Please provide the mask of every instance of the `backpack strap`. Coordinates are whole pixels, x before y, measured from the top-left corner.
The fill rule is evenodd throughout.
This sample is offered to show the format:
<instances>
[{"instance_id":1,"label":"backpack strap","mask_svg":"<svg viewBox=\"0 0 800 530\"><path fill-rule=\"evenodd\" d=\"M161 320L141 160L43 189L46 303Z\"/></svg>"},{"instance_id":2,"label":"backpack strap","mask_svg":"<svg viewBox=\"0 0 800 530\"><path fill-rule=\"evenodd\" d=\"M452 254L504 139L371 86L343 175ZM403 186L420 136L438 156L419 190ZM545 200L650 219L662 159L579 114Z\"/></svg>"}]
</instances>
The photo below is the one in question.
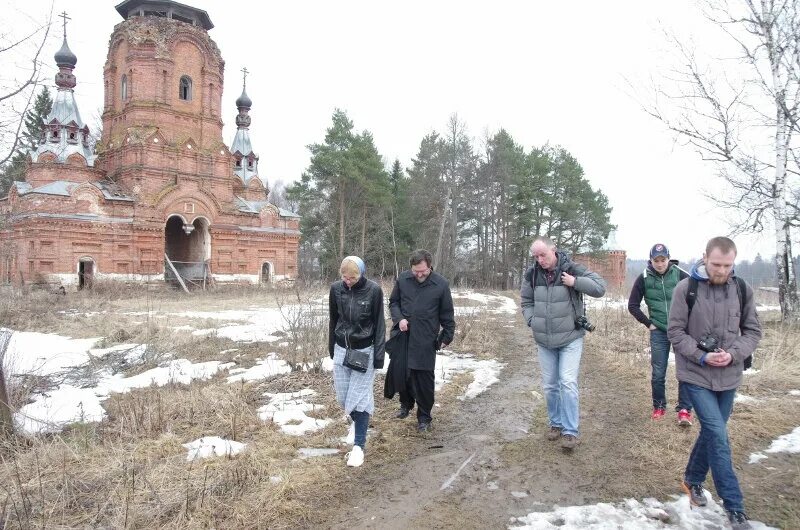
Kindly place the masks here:
<instances>
[{"instance_id":1,"label":"backpack strap","mask_svg":"<svg viewBox=\"0 0 800 530\"><path fill-rule=\"evenodd\" d=\"M697 297L698 285L698 280L690 276L689 281L688 288L686 294L686 301L688 310L687 317L687 321L690 316Z\"/></svg>"},{"instance_id":2,"label":"backpack strap","mask_svg":"<svg viewBox=\"0 0 800 530\"><path fill-rule=\"evenodd\" d=\"M746 293L746 286L745 281L736 275L734 278L736 286L737 294L740 304L740 329L745 317L744 312ZM698 280L690 276L689 279L689 286L686 295L686 301L688 310L687 319L690 315L697 297L698 284Z\"/></svg>"}]
</instances>

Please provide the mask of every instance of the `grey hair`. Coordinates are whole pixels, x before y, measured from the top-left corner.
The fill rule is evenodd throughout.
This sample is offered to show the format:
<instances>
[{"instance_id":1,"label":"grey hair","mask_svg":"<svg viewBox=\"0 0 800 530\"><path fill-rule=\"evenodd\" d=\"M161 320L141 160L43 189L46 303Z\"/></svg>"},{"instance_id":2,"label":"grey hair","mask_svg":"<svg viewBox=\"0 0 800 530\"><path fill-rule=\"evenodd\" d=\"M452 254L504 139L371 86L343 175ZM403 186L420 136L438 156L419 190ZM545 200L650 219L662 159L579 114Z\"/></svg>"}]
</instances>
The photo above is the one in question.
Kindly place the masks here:
<instances>
[{"instance_id":1,"label":"grey hair","mask_svg":"<svg viewBox=\"0 0 800 530\"><path fill-rule=\"evenodd\" d=\"M533 241L530 247L532 251L532 249L534 244L538 242L543 243L547 248L552 249L556 248L556 246L552 239L546 236L537 236Z\"/></svg>"}]
</instances>

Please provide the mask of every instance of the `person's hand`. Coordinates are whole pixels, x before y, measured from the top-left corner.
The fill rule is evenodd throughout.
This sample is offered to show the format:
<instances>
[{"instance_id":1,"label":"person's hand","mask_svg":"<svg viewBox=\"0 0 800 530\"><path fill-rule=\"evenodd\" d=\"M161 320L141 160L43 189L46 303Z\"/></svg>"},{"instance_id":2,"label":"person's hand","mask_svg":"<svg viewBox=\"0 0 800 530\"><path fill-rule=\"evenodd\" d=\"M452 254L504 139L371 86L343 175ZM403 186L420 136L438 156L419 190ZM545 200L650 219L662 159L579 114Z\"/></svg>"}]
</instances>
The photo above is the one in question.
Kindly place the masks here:
<instances>
[{"instance_id":1,"label":"person's hand","mask_svg":"<svg viewBox=\"0 0 800 530\"><path fill-rule=\"evenodd\" d=\"M649 327L649 330L654 330L658 329L655 325L651 324Z\"/></svg>"},{"instance_id":2,"label":"person's hand","mask_svg":"<svg viewBox=\"0 0 800 530\"><path fill-rule=\"evenodd\" d=\"M443 343L442 343L439 348L439 350L443 350L449 346L449 344Z\"/></svg>"},{"instance_id":3,"label":"person's hand","mask_svg":"<svg viewBox=\"0 0 800 530\"><path fill-rule=\"evenodd\" d=\"M399 329L403 332L409 331L408 330L408 320L406 319L402 319L399 323Z\"/></svg>"},{"instance_id":4,"label":"person's hand","mask_svg":"<svg viewBox=\"0 0 800 530\"><path fill-rule=\"evenodd\" d=\"M731 354L721 349L714 352L709 352L706 357L705 363L711 366L718 367L723 367L727 366L732 362L732 358Z\"/></svg>"},{"instance_id":5,"label":"person's hand","mask_svg":"<svg viewBox=\"0 0 800 530\"><path fill-rule=\"evenodd\" d=\"M575 283L575 276L570 275L566 272L562 272L561 278L562 284L563 284L569 287L574 287Z\"/></svg>"}]
</instances>

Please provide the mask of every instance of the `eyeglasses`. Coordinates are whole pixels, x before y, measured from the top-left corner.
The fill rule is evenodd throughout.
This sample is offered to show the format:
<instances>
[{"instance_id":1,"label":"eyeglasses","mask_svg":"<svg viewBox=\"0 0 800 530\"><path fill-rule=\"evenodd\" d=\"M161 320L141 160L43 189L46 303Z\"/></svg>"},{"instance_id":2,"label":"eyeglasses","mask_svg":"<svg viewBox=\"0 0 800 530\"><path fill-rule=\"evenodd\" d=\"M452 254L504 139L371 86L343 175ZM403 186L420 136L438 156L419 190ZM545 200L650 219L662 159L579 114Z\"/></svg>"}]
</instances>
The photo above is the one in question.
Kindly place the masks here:
<instances>
[{"instance_id":1,"label":"eyeglasses","mask_svg":"<svg viewBox=\"0 0 800 530\"><path fill-rule=\"evenodd\" d=\"M416 276L423 276L427 274L431 271L431 268L427 268L422 270L414 270L412 267L411 272Z\"/></svg>"}]
</instances>

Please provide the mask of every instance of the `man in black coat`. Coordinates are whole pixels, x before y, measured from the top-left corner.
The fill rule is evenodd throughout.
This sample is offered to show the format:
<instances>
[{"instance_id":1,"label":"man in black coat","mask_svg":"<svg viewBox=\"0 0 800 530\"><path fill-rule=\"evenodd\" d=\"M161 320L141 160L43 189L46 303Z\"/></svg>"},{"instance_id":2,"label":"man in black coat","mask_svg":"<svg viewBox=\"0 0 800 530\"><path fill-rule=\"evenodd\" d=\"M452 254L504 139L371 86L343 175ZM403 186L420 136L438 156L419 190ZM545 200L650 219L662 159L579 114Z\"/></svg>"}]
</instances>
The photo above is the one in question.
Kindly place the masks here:
<instances>
[{"instance_id":1,"label":"man in black coat","mask_svg":"<svg viewBox=\"0 0 800 530\"><path fill-rule=\"evenodd\" d=\"M405 388L399 389L401 406L396 418L406 418L416 402L417 408L418 430L424 432L430 428L431 410L434 403L435 364L436 352L449 344L454 337L455 325L453 303L448 281L441 275L433 271L431 254L425 250L416 250L411 254L410 261L411 269L400 274L391 293L389 306L392 320L401 333L408 333L407 358L407 376Z\"/></svg>"}]
</instances>

